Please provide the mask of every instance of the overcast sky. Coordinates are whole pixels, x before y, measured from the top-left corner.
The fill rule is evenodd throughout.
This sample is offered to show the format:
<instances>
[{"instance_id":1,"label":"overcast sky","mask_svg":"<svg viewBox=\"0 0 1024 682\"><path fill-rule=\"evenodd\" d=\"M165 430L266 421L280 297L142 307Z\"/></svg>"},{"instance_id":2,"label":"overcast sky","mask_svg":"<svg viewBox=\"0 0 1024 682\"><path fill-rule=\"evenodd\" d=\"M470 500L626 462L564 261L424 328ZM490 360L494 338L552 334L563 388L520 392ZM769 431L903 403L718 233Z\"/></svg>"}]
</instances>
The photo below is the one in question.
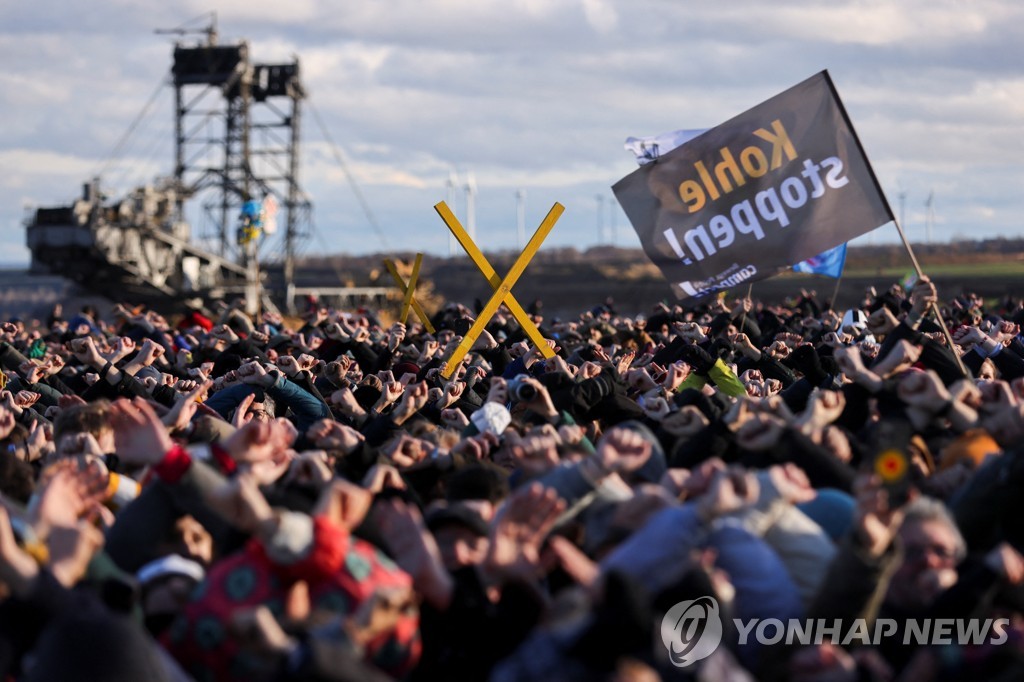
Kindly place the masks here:
<instances>
[{"instance_id":1,"label":"overcast sky","mask_svg":"<svg viewBox=\"0 0 1024 682\"><path fill-rule=\"evenodd\" d=\"M246 0L157 2L42 0L0 4L0 112L0 243L3 262L28 262L22 226L28 207L70 202L88 177L102 169L125 131L169 73L174 40L153 30L178 26L215 7L222 43L248 38L254 62L272 62L299 55L310 100L343 152L388 242L376 237L312 115L306 115L301 183L314 201L317 232L303 251L365 253L397 248L447 254L448 233L431 207L445 197L449 172L476 176L478 241L486 248L516 247L516 191L525 190L527 230L531 232L556 199L567 208L547 243L585 248L598 242L598 222L624 246L640 245L611 196L610 186L636 167L624 138L715 125L822 70L829 69L896 213L905 194L905 225L913 240L925 239L926 199L934 191L934 239L1020 235L1024 203L1024 4L1019 0L767 1L689 2L678 0ZM103 178L112 194L172 171L172 90L165 86ZM865 240L894 241L891 225ZM465 218L465 199L460 189L454 211Z\"/></svg>"}]
</instances>

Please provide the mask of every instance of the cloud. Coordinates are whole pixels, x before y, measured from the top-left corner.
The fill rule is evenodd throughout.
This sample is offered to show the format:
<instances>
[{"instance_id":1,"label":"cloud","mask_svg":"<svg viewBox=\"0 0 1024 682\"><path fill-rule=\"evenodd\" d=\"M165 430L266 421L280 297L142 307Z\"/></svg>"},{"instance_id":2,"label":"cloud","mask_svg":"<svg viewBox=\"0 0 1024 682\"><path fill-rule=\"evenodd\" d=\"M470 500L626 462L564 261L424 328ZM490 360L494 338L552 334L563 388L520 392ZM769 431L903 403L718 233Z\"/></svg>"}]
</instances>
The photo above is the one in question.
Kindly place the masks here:
<instances>
[{"instance_id":1,"label":"cloud","mask_svg":"<svg viewBox=\"0 0 1024 682\"><path fill-rule=\"evenodd\" d=\"M608 34L618 26L618 14L612 5L605 0L582 0L584 14L588 23L596 32Z\"/></svg>"},{"instance_id":2,"label":"cloud","mask_svg":"<svg viewBox=\"0 0 1024 682\"><path fill-rule=\"evenodd\" d=\"M316 205L315 221L327 244L355 251L381 248L326 138L337 143L373 211L393 243L447 252L447 237L430 207L445 196L449 170L474 171L479 185L478 221L490 244L514 246L514 191L525 188L532 223L557 199L568 207L550 242L586 246L596 240L597 194L610 206L609 186L635 167L622 145L624 137L715 125L824 68L829 68L887 192L907 191L909 215L920 217L927 192L935 190L937 219L946 233L1007 234L1018 231L1023 177L1019 123L1024 110L1024 6L1012 0L936 0L811 2L807 0L733 0L727 3L684 3L653 0L393 0L387 3L338 3L325 0L226 0L217 6L221 44L247 38L255 61L276 62L299 56L310 99L302 104L302 183ZM0 101L6 124L0 131L0 163L14 171L0 189L0 226L20 230L22 200L64 203L91 174L107 166L104 182L118 190L172 171L172 96L169 87L160 92L116 155L116 146L170 69L173 40L196 41L202 35L154 36L154 28L202 28L209 4L161 5L121 0L94 6L58 0L42 6L17 2L0 9L0 59L10 66L0 77ZM617 213L620 234L629 231L624 215Z\"/></svg>"}]
</instances>

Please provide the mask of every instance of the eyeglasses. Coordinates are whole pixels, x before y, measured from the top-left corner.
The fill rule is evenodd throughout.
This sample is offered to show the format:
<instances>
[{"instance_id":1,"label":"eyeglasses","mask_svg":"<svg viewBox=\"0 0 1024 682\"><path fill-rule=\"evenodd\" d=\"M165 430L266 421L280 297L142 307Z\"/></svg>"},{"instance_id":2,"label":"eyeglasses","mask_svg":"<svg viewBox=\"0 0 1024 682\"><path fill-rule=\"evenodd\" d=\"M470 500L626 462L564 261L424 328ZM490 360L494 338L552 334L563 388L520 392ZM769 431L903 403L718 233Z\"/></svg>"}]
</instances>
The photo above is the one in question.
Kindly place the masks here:
<instances>
[{"instance_id":1,"label":"eyeglasses","mask_svg":"<svg viewBox=\"0 0 1024 682\"><path fill-rule=\"evenodd\" d=\"M914 562L919 561L925 558L927 554L931 554L941 560L949 562L955 561L957 557L956 549L937 544L907 544L902 547L906 561Z\"/></svg>"}]
</instances>

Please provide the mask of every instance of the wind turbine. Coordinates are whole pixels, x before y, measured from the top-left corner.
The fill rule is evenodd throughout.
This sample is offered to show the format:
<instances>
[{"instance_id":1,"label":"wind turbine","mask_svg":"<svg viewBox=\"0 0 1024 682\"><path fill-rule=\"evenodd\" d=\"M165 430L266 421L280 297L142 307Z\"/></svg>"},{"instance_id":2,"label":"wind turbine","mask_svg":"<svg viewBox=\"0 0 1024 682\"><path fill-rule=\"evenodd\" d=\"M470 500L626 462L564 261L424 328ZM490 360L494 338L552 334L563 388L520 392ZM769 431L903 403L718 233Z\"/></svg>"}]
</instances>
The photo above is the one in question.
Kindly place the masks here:
<instances>
[{"instance_id":1,"label":"wind turbine","mask_svg":"<svg viewBox=\"0 0 1024 682\"><path fill-rule=\"evenodd\" d=\"M609 201L609 218L610 232L612 245L617 245L617 203L613 196Z\"/></svg>"},{"instance_id":2,"label":"wind turbine","mask_svg":"<svg viewBox=\"0 0 1024 682\"><path fill-rule=\"evenodd\" d=\"M934 190L931 190L925 203L926 211L926 234L927 243L932 243L933 235L933 229L935 220L934 203Z\"/></svg>"},{"instance_id":3,"label":"wind turbine","mask_svg":"<svg viewBox=\"0 0 1024 682\"><path fill-rule=\"evenodd\" d=\"M525 199L526 193L524 189L519 189L516 193L517 236L518 247L520 251L524 248L526 242L525 223Z\"/></svg>"},{"instance_id":4,"label":"wind turbine","mask_svg":"<svg viewBox=\"0 0 1024 682\"><path fill-rule=\"evenodd\" d=\"M455 195L458 179L454 170L449 170L448 177L446 184L446 203L450 210L455 214ZM453 257L455 253L456 241L453 233L449 233L449 258Z\"/></svg>"},{"instance_id":5,"label":"wind turbine","mask_svg":"<svg viewBox=\"0 0 1024 682\"><path fill-rule=\"evenodd\" d=\"M475 199L477 192L477 187L474 174L470 171L466 172L466 183L464 187L466 196L467 226L467 230L474 243L476 240L476 222Z\"/></svg>"},{"instance_id":6,"label":"wind turbine","mask_svg":"<svg viewBox=\"0 0 1024 682\"><path fill-rule=\"evenodd\" d=\"M900 225L906 229L906 218L905 209L907 194L907 190L900 189L898 196L900 207Z\"/></svg>"}]
</instances>

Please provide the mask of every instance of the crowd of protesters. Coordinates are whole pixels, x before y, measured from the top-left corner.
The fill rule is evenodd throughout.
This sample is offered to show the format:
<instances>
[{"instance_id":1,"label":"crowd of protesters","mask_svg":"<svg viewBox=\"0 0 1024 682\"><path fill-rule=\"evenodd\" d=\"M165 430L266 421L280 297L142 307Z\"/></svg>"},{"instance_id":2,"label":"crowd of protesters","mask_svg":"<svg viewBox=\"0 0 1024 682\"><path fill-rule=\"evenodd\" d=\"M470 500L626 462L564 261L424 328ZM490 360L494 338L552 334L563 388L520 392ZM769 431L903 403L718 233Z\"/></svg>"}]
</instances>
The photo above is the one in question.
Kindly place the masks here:
<instances>
[{"instance_id":1,"label":"crowd of protesters","mask_svg":"<svg viewBox=\"0 0 1024 682\"><path fill-rule=\"evenodd\" d=\"M373 313L311 306L300 326L269 312L254 320L235 302L170 318L118 305L102 320L90 307L66 320L59 308L44 322L11 321L0 328L0 675L13 680L597 680L718 679L869 680L1024 679L1024 306L1014 299L986 303L972 294L942 300L924 278L910 290L868 291L857 308L837 311L808 291L782 306L719 298L627 317L607 302L573 319L535 319L553 354L532 346L514 317L500 309L457 368L445 365L476 313L449 303L433 317L433 335L418 323L383 325ZM999 643L906 644L898 635L882 641L739 643L732 619L821 619L848 623L858 619L1000 619ZM684 668L670 639L685 643L686 632L663 631L662 618L673 605L706 596L716 598L725 630L720 648ZM952 335L945 336L932 311L940 311Z\"/></svg>"}]
</instances>

